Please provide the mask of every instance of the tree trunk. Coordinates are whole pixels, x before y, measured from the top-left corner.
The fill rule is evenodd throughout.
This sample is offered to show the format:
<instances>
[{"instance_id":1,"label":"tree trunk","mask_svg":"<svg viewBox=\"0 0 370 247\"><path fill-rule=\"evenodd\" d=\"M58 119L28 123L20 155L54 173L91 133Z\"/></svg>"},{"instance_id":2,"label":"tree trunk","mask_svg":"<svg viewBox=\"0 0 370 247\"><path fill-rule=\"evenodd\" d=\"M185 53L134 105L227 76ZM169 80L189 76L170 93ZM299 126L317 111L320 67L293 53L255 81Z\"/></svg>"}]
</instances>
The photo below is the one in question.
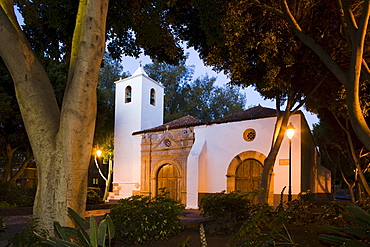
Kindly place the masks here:
<instances>
[{"instance_id":1,"label":"tree trunk","mask_svg":"<svg viewBox=\"0 0 370 247\"><path fill-rule=\"evenodd\" d=\"M262 189L261 194L258 199L258 203L268 203L268 199L271 182L273 170L277 155L280 149L282 142L284 138L285 132L289 118L291 115L290 108L291 110L290 104L288 103L285 111L282 117L282 120L278 119L278 116L276 121L277 125L281 121L281 126L275 129L274 137L275 141L272 146L269 153L264 162L264 166L263 168L261 180L260 189Z\"/></svg>"},{"instance_id":2,"label":"tree trunk","mask_svg":"<svg viewBox=\"0 0 370 247\"><path fill-rule=\"evenodd\" d=\"M80 0L73 41L68 79L61 112L59 110L48 76L33 52L29 44L16 21L13 8L13 1L4 1L0 5L0 29L2 33L0 37L0 54L10 72L14 82L18 102L38 168L38 185L34 207L34 217L39 219L39 227L53 232L53 221L57 221L62 225L69 226L73 225L67 214L67 207L74 209L79 215L84 215L87 189L87 173L91 154L96 114L96 88L99 71L105 48L105 28L108 0L100 0L92 1Z\"/></svg>"}]
</instances>

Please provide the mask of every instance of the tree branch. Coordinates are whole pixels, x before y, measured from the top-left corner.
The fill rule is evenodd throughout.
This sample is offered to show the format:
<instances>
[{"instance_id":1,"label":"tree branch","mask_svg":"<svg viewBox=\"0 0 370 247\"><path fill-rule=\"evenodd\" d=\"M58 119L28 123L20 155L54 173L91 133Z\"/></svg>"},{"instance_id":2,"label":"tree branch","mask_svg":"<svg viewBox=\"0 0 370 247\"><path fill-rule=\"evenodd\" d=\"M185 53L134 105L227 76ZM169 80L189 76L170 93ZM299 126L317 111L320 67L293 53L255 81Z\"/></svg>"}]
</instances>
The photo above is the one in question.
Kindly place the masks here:
<instances>
[{"instance_id":1,"label":"tree branch","mask_svg":"<svg viewBox=\"0 0 370 247\"><path fill-rule=\"evenodd\" d=\"M369 19L370 9L369 0L365 0L363 7L363 10L359 24L354 36L352 39L352 49L351 62L349 71L349 75L351 78L352 76L351 81L353 80L353 84L356 89L358 84L357 82L361 79L360 78L363 58L364 42L367 31L368 19ZM357 93L356 91L355 89L355 93Z\"/></svg>"},{"instance_id":2,"label":"tree branch","mask_svg":"<svg viewBox=\"0 0 370 247\"><path fill-rule=\"evenodd\" d=\"M283 18L284 18L284 13L281 11L277 9L260 2L261 1L255 0L251 0L255 5L272 13Z\"/></svg>"},{"instance_id":3,"label":"tree branch","mask_svg":"<svg viewBox=\"0 0 370 247\"><path fill-rule=\"evenodd\" d=\"M21 166L18 170L16 174L9 180L9 183L15 182L22 174L27 167L30 161L32 161L34 157L32 156L34 155L31 155L27 157L23 162Z\"/></svg>"},{"instance_id":4,"label":"tree branch","mask_svg":"<svg viewBox=\"0 0 370 247\"><path fill-rule=\"evenodd\" d=\"M318 88L322 85L329 73L327 72L324 76L311 92L307 95L303 101L301 101L299 105L293 110L292 109L292 114L295 114L299 109L300 108L306 103L309 98L311 98Z\"/></svg>"},{"instance_id":5,"label":"tree branch","mask_svg":"<svg viewBox=\"0 0 370 247\"><path fill-rule=\"evenodd\" d=\"M32 146L36 149L39 147L44 150L48 145L52 144L56 133L59 128L60 113L52 86L46 73L40 62L35 55L18 24L13 21L15 17L14 12L8 10L10 7L2 0L0 10L0 28L1 32L0 39L0 55L5 63L11 75L14 82L17 100L21 111L23 120ZM11 1L11 8L14 8Z\"/></svg>"},{"instance_id":6,"label":"tree branch","mask_svg":"<svg viewBox=\"0 0 370 247\"><path fill-rule=\"evenodd\" d=\"M324 63L333 73L343 85L348 85L348 81L346 73L342 70L339 66L325 51L312 37L304 33L303 31L295 19L290 11L287 3L286 0L282 0L282 6L284 14L284 17L288 22L289 23L300 40L316 53Z\"/></svg>"}]
</instances>

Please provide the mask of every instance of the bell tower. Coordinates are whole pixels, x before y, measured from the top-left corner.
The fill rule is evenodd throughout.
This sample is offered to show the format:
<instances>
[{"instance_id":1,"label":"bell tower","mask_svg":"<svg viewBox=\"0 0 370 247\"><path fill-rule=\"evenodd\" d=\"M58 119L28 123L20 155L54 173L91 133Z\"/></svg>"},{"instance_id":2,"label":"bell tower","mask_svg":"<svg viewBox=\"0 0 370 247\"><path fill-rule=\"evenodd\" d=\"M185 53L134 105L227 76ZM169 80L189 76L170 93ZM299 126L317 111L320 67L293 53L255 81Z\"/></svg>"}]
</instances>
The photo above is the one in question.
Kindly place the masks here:
<instances>
[{"instance_id":1,"label":"bell tower","mask_svg":"<svg viewBox=\"0 0 370 247\"><path fill-rule=\"evenodd\" d=\"M158 126L163 124L164 98L164 87L159 83L150 78L140 66L131 77L116 81L115 108L114 148L113 194L111 192L109 198L115 200L128 197L134 194L140 190L141 166L141 135L132 136L132 133L138 131Z\"/></svg>"}]
</instances>

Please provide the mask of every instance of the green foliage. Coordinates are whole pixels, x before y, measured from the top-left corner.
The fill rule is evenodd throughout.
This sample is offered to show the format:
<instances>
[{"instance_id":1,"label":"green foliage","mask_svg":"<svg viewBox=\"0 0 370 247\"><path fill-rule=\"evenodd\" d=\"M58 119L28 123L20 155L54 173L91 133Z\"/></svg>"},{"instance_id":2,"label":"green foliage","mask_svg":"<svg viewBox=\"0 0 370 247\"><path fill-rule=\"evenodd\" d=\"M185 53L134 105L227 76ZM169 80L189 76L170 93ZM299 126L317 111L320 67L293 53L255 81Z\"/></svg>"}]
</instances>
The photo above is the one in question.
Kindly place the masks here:
<instances>
[{"instance_id":1,"label":"green foliage","mask_svg":"<svg viewBox=\"0 0 370 247\"><path fill-rule=\"evenodd\" d=\"M153 2L148 0L138 1L130 1L110 0L106 24L108 45L108 49L117 59L123 55L138 57L142 51L154 58L155 57L162 61L166 60L176 63L182 56L182 48L178 43L178 39L172 31L171 20L166 16L169 8L168 1L159 1ZM26 35L36 53L42 56L50 57L55 60L60 59L68 63L72 44L72 38L75 25L79 1L53 0L33 1L25 0L15 1L24 20L23 31Z\"/></svg>"},{"instance_id":2,"label":"green foliage","mask_svg":"<svg viewBox=\"0 0 370 247\"><path fill-rule=\"evenodd\" d=\"M370 210L370 199L369 197L365 197L363 198L362 198L355 202L356 206L357 205L361 208L367 212L369 212Z\"/></svg>"},{"instance_id":3,"label":"green foliage","mask_svg":"<svg viewBox=\"0 0 370 247\"><path fill-rule=\"evenodd\" d=\"M346 207L347 211L343 216L350 223L345 227L340 227L328 226L320 227L325 230L331 233L329 234L320 234L319 237L322 241L326 242L335 246L354 246L358 247L363 246L370 246L370 214L365 211L356 205L351 204Z\"/></svg>"},{"instance_id":4,"label":"green foliage","mask_svg":"<svg viewBox=\"0 0 370 247\"><path fill-rule=\"evenodd\" d=\"M87 198L86 203L89 204L99 204L103 202L102 199L102 193L100 189L101 188L95 187L88 187L87 190Z\"/></svg>"},{"instance_id":5,"label":"green foliage","mask_svg":"<svg viewBox=\"0 0 370 247\"><path fill-rule=\"evenodd\" d=\"M0 208L8 208L17 207L17 205L15 204L12 205L5 201L1 201L0 204Z\"/></svg>"},{"instance_id":6,"label":"green foliage","mask_svg":"<svg viewBox=\"0 0 370 247\"><path fill-rule=\"evenodd\" d=\"M33 206L35 196L36 192L36 187L31 188L23 187L16 185L10 185L8 186L0 186L0 200L2 200L11 205L15 205L20 207L27 206Z\"/></svg>"},{"instance_id":7,"label":"green foliage","mask_svg":"<svg viewBox=\"0 0 370 247\"><path fill-rule=\"evenodd\" d=\"M200 207L202 214L206 216L211 216L215 220L222 218L226 218L234 221L241 222L245 221L250 215L258 206L252 204L250 198L250 194L237 191L227 193L223 191L203 198L200 203Z\"/></svg>"},{"instance_id":8,"label":"green foliage","mask_svg":"<svg viewBox=\"0 0 370 247\"><path fill-rule=\"evenodd\" d=\"M189 237L182 242L175 247L190 247L189 242L190 237Z\"/></svg>"},{"instance_id":9,"label":"green foliage","mask_svg":"<svg viewBox=\"0 0 370 247\"><path fill-rule=\"evenodd\" d=\"M40 240L39 236L46 237L49 233L43 230L37 230L38 226L38 219L31 219L27 224L22 230L21 232L15 234L8 242L6 246L7 247L11 247L9 246L16 247L20 247L39 246L37 245L36 245ZM38 236L33 233L37 232Z\"/></svg>"},{"instance_id":10,"label":"green foliage","mask_svg":"<svg viewBox=\"0 0 370 247\"><path fill-rule=\"evenodd\" d=\"M116 227L116 238L126 244L142 244L165 239L177 233L183 229L181 222L178 217L183 212L184 207L174 200L167 197L163 194L155 198L139 195L132 196L128 198L119 200L118 205L112 205L110 214L112 218L113 222Z\"/></svg>"},{"instance_id":11,"label":"green foliage","mask_svg":"<svg viewBox=\"0 0 370 247\"><path fill-rule=\"evenodd\" d=\"M3 233L4 235L4 233L6 229L5 222L4 224L4 220L1 216L0 219L0 239Z\"/></svg>"},{"instance_id":12,"label":"green foliage","mask_svg":"<svg viewBox=\"0 0 370 247\"><path fill-rule=\"evenodd\" d=\"M287 219L287 223L292 224L299 226L305 225L314 221L315 220L314 216L312 212L312 209L316 207L314 203L304 200L299 200L297 199L290 202L287 202L286 205L284 209Z\"/></svg>"},{"instance_id":13,"label":"green foliage","mask_svg":"<svg viewBox=\"0 0 370 247\"><path fill-rule=\"evenodd\" d=\"M214 85L216 78L205 76L193 80L193 76L194 66L185 66L186 60L182 60L178 66L161 63L155 60L153 64L146 65L145 69L149 76L155 80L161 82L165 87L165 104L164 121L168 122L186 115L190 115L202 121L207 122L244 110L246 99L245 94L240 93L240 88L228 86L221 87Z\"/></svg>"},{"instance_id":14,"label":"green foliage","mask_svg":"<svg viewBox=\"0 0 370 247\"><path fill-rule=\"evenodd\" d=\"M345 206L341 203L337 201L333 201L325 204L320 207L325 211L318 217L320 218L317 219L319 223L324 224L339 226L344 225L345 221L343 217L343 213L345 212Z\"/></svg>"},{"instance_id":15,"label":"green foliage","mask_svg":"<svg viewBox=\"0 0 370 247\"><path fill-rule=\"evenodd\" d=\"M79 247L77 246L87 247L91 247L106 246L106 237L109 241L108 246L111 246L111 241L114 236L115 232L114 226L112 221L109 215L106 215L105 219L102 220L98 227L96 220L94 216L90 216L90 221L88 222L83 218L76 213L72 208L68 208L68 212L71 217L79 228L62 227L58 222L54 222L54 231L55 237L48 237L48 238L40 236L42 240L41 241L42 246L54 246L52 247L64 246ZM85 229L87 224L89 227L89 234Z\"/></svg>"},{"instance_id":16,"label":"green foliage","mask_svg":"<svg viewBox=\"0 0 370 247\"><path fill-rule=\"evenodd\" d=\"M288 231L285 226L286 218L284 214L274 213L272 207L266 205L261 205L244 223L237 234L231 239L236 243L235 246L294 246L295 244L292 237Z\"/></svg>"}]
</instances>

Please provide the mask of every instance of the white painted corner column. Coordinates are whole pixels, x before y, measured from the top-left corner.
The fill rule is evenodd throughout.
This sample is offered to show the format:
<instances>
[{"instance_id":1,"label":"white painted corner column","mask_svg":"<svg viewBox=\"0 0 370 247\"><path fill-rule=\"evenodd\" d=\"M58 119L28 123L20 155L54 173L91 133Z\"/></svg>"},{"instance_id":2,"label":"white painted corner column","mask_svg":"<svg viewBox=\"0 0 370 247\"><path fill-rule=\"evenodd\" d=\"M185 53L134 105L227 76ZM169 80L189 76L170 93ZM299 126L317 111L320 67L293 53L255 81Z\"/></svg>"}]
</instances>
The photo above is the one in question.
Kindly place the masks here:
<instances>
[{"instance_id":1,"label":"white painted corner column","mask_svg":"<svg viewBox=\"0 0 370 247\"><path fill-rule=\"evenodd\" d=\"M187 160L187 203L186 208L189 209L198 209L199 207L198 201L199 181L199 167L202 154L203 154L204 156L206 143L205 140L197 140L194 144L191 150Z\"/></svg>"}]
</instances>

